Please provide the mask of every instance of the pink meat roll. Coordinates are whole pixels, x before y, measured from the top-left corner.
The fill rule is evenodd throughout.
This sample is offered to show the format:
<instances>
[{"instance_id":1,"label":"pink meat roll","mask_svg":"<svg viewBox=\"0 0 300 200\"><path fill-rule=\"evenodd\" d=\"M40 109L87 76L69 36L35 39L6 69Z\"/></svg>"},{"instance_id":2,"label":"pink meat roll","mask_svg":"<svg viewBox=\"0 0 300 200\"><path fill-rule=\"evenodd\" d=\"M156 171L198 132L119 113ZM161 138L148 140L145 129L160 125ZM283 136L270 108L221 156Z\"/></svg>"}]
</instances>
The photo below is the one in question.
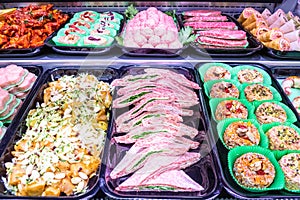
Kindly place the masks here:
<instances>
[{"instance_id":1,"label":"pink meat roll","mask_svg":"<svg viewBox=\"0 0 300 200\"><path fill-rule=\"evenodd\" d=\"M279 30L283 32L284 34L292 32L296 30L295 23L294 25L294 20L292 19L290 20L279 28Z\"/></svg>"},{"instance_id":2,"label":"pink meat roll","mask_svg":"<svg viewBox=\"0 0 300 200\"><path fill-rule=\"evenodd\" d=\"M284 34L284 38L285 38L291 42L289 43L299 40L299 30L297 30L286 34Z\"/></svg>"},{"instance_id":3,"label":"pink meat roll","mask_svg":"<svg viewBox=\"0 0 300 200\"><path fill-rule=\"evenodd\" d=\"M288 20L286 16L284 15L280 15L277 19L273 24L271 24L269 28L272 28L270 29L274 28L278 28L285 24Z\"/></svg>"},{"instance_id":4,"label":"pink meat roll","mask_svg":"<svg viewBox=\"0 0 300 200\"><path fill-rule=\"evenodd\" d=\"M13 107L17 104L16 98L17 97L13 96L13 99L10 104L9 102L9 105L8 105L6 110L1 113L0 116L1 118L7 115L12 111Z\"/></svg>"},{"instance_id":5,"label":"pink meat roll","mask_svg":"<svg viewBox=\"0 0 300 200\"><path fill-rule=\"evenodd\" d=\"M283 10L279 9L274 13L268 18L267 17L267 22L270 27L282 14L284 17L285 14Z\"/></svg>"},{"instance_id":6,"label":"pink meat roll","mask_svg":"<svg viewBox=\"0 0 300 200\"><path fill-rule=\"evenodd\" d=\"M300 51L300 40L299 39L295 41L290 43L290 51Z\"/></svg>"},{"instance_id":7,"label":"pink meat roll","mask_svg":"<svg viewBox=\"0 0 300 200\"><path fill-rule=\"evenodd\" d=\"M269 9L265 8L265 9L262 13L262 17L266 20L272 15Z\"/></svg>"}]
</instances>

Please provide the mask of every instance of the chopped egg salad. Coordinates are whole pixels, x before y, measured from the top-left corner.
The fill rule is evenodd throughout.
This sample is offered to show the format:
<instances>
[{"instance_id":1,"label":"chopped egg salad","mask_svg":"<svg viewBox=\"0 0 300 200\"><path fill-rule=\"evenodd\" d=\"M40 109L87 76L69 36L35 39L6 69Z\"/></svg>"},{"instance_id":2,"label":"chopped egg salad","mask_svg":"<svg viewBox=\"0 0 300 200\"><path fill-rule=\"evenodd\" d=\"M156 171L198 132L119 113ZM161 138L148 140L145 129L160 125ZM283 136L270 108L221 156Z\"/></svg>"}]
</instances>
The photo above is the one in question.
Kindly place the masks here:
<instances>
[{"instance_id":1,"label":"chopped egg salad","mask_svg":"<svg viewBox=\"0 0 300 200\"><path fill-rule=\"evenodd\" d=\"M10 162L5 163L7 174L7 178L3 178L9 191L18 196L58 196L73 195L84 193L87 189L88 181L96 172L101 161L100 157L105 141L108 125L109 115L108 111L112 102L111 89L109 84L97 80L96 76L85 74L80 74L77 76L64 76L57 80L48 84L49 86L44 91L44 102L40 104L38 103L35 109L31 109L26 119L27 129L20 140L16 143L12 152L13 158Z\"/></svg>"}]
</instances>

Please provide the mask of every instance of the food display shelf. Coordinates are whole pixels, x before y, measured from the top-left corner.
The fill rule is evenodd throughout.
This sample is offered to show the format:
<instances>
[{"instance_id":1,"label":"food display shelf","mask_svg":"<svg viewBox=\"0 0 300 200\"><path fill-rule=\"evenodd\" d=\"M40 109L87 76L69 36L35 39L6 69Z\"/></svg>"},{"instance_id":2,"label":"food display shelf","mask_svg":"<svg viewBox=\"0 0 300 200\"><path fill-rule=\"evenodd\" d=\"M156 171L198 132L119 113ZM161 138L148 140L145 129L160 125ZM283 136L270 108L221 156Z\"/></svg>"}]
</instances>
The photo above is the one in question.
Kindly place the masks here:
<instances>
[{"instance_id":1,"label":"food display shelf","mask_svg":"<svg viewBox=\"0 0 300 200\"><path fill-rule=\"evenodd\" d=\"M41 66L44 71L56 69L58 67L72 67L76 66L83 69L88 68L103 68L113 66L117 66L136 65L140 66L147 65L175 65L179 66L189 63L188 68L194 70L198 63L219 62L229 62L237 64L248 64L248 63L265 65L273 72L277 68L288 66L300 66L300 60L282 60L277 58L273 58L266 55L261 51L245 57L213 57L206 55L200 55L196 50L191 47L186 48L178 57L173 57L169 58L165 57L131 57L123 54L122 50L117 47L113 47L107 54L101 55L64 55L53 52L50 48L45 47L39 55L31 57L8 57L4 58L0 56L0 66L4 66L10 64L16 64L22 66ZM112 11L124 12L128 6L132 3L139 9L145 9L151 6L156 7L163 11L174 9L181 12L186 10L207 9L213 9L220 10L225 13L232 16L241 13L244 8L248 7L252 7L261 12L265 7L273 11L281 0L272 0L259 1L253 0L231 1L224 1L220 2L216 1L181 2L177 1L173 2L133 1L135 2L115 1L90 1L66 1L62 2L56 1L50 2L58 9L69 12L74 12L91 9L97 11ZM0 2L0 9L16 7L23 7L32 4L42 4L49 3L50 1L39 0L39 2L26 0L20 0L15 2L7 1ZM223 189L218 197L221 198L230 198L231 196ZM106 198L105 194L100 190L95 196L96 199Z\"/></svg>"}]
</instances>

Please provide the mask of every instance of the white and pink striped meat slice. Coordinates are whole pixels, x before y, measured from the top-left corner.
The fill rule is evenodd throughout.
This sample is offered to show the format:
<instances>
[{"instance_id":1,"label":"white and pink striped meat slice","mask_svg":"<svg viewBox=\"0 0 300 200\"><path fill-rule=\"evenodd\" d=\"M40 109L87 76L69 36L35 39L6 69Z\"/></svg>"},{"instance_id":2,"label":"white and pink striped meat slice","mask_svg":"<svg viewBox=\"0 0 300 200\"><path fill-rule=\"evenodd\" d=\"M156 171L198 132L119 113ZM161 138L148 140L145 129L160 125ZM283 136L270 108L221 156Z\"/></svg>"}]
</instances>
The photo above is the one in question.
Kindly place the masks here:
<instances>
[{"instance_id":1,"label":"white and pink striped meat slice","mask_svg":"<svg viewBox=\"0 0 300 200\"><path fill-rule=\"evenodd\" d=\"M141 109L138 112L134 113L130 110L117 117L116 122L118 124L124 123L138 116L144 112L157 112L159 111L164 113L173 114L177 114L181 116L191 116L194 114L193 110L185 109L179 107L172 104L171 101L165 100L165 102L162 100L157 100L147 104Z\"/></svg>"},{"instance_id":2,"label":"white and pink striped meat slice","mask_svg":"<svg viewBox=\"0 0 300 200\"><path fill-rule=\"evenodd\" d=\"M198 153L187 152L179 157L177 156L172 156L160 155L149 159L142 168L137 171L129 178L121 184L118 186L119 190L125 190L129 188L134 188L144 183L149 181L154 178L167 171L185 169L185 168L190 166L199 161L201 155ZM184 184L186 183L181 183Z\"/></svg>"},{"instance_id":3,"label":"white and pink striped meat slice","mask_svg":"<svg viewBox=\"0 0 300 200\"><path fill-rule=\"evenodd\" d=\"M153 88L142 88L142 89L131 92L129 92L125 95L118 98L114 100L112 104L113 108L120 108L127 107L141 100L146 99L150 99L154 97L167 96L171 98L174 98L175 103L180 103L179 107L191 107L198 104L198 99L187 99L185 95L180 94L173 90L166 87L157 87ZM143 95L129 102L126 102L132 97L136 96L137 95Z\"/></svg>"},{"instance_id":4,"label":"white and pink striped meat slice","mask_svg":"<svg viewBox=\"0 0 300 200\"><path fill-rule=\"evenodd\" d=\"M149 119L149 124L144 125L140 125L131 130L130 132L124 135L116 137L114 137L114 139L117 143L121 143L128 144L134 143L138 140L145 138L151 135L158 135L162 133L167 133L173 136L187 136L191 138L193 138L198 134L198 130L192 127L190 127L182 123L174 124L166 122L163 123L162 121L158 122L154 122L150 120ZM145 132L152 132L151 134L143 136L144 131ZM138 137L140 138L135 138Z\"/></svg>"},{"instance_id":5,"label":"white and pink striped meat slice","mask_svg":"<svg viewBox=\"0 0 300 200\"><path fill-rule=\"evenodd\" d=\"M246 32L241 30L209 30L207 31L201 31L197 32L197 35L202 36L217 38L222 39L242 40L243 40L247 39L246 34Z\"/></svg>"},{"instance_id":6,"label":"white and pink striped meat slice","mask_svg":"<svg viewBox=\"0 0 300 200\"><path fill-rule=\"evenodd\" d=\"M129 75L122 77L123 78L113 80L111 84L113 86L126 86L130 84L139 83L146 81L155 81L164 77L160 74L156 73L145 73L147 74L133 75Z\"/></svg>"},{"instance_id":7,"label":"white and pink striped meat slice","mask_svg":"<svg viewBox=\"0 0 300 200\"><path fill-rule=\"evenodd\" d=\"M152 73L163 74L165 78L167 77L177 82L181 85L191 88L196 89L200 89L199 85L196 83L187 79L183 74L179 74L170 70L165 69L153 68L146 68L144 71L151 74Z\"/></svg>"},{"instance_id":8,"label":"white and pink striped meat slice","mask_svg":"<svg viewBox=\"0 0 300 200\"><path fill-rule=\"evenodd\" d=\"M199 44L210 45L220 46L231 47L238 47L242 48L247 46L248 42L247 40L227 40L214 38L202 36L201 36L197 38L197 42L201 43Z\"/></svg>"},{"instance_id":9,"label":"white and pink striped meat slice","mask_svg":"<svg viewBox=\"0 0 300 200\"><path fill-rule=\"evenodd\" d=\"M155 135L154 137L150 136L144 139L140 140L133 145L118 164L114 168L110 175L111 178L114 179L127 175L143 167L145 163L150 157L160 155L169 155L178 156L183 154L187 152L191 148L197 148L199 145L199 143L185 138L180 137L176 137L164 134L160 134L159 136ZM151 153L153 154L148 154Z\"/></svg>"},{"instance_id":10,"label":"white and pink striped meat slice","mask_svg":"<svg viewBox=\"0 0 300 200\"><path fill-rule=\"evenodd\" d=\"M206 30L211 29L223 29L236 30L237 28L236 24L233 22L186 22L185 21L184 26L189 26L193 28L194 29Z\"/></svg>"},{"instance_id":11,"label":"white and pink striped meat slice","mask_svg":"<svg viewBox=\"0 0 300 200\"><path fill-rule=\"evenodd\" d=\"M191 11L187 11L183 12L183 15L186 16L198 17L203 16L201 17L214 16L219 16L221 15L221 11L211 10L193 10Z\"/></svg>"},{"instance_id":12,"label":"white and pink striped meat slice","mask_svg":"<svg viewBox=\"0 0 300 200\"><path fill-rule=\"evenodd\" d=\"M223 22L228 21L227 17L225 16L208 16L204 17L192 17L185 19L185 22Z\"/></svg>"},{"instance_id":13,"label":"white and pink striped meat slice","mask_svg":"<svg viewBox=\"0 0 300 200\"><path fill-rule=\"evenodd\" d=\"M184 95L190 99L196 100L198 98L195 92L190 88L186 87L182 85L178 82L171 79L167 77L165 77L154 81L146 80L135 83L129 84L126 86L122 88L118 89L118 92L117 90L118 95L124 95L130 92L142 89L144 87L153 87L151 88L160 87L165 87L169 88L173 90L177 93Z\"/></svg>"},{"instance_id":14,"label":"white and pink striped meat slice","mask_svg":"<svg viewBox=\"0 0 300 200\"><path fill-rule=\"evenodd\" d=\"M0 89L0 111L4 111L2 110L4 109L6 104L10 98L9 92L8 91L1 88Z\"/></svg>"},{"instance_id":15,"label":"white and pink striped meat slice","mask_svg":"<svg viewBox=\"0 0 300 200\"><path fill-rule=\"evenodd\" d=\"M163 191L158 187L169 187L173 189L169 191L176 192L191 192L200 191L204 190L204 188L187 175L184 171L180 170L171 170L158 175L147 181L143 183L136 186L126 186L127 184L127 180L131 181L130 177L119 186L115 190L128 192L131 191ZM155 189L151 189L156 186L159 188Z\"/></svg>"},{"instance_id":16,"label":"white and pink striped meat slice","mask_svg":"<svg viewBox=\"0 0 300 200\"><path fill-rule=\"evenodd\" d=\"M139 122L141 121L144 126L145 121L149 119L155 122L155 121L159 120L162 122L166 122L176 124L183 122L183 118L180 115L176 114L171 114L165 113L162 111L158 111L154 112L146 112L138 116L127 123L117 124L117 132L120 133L124 132L128 132L135 128L138 125L134 125Z\"/></svg>"}]
</instances>

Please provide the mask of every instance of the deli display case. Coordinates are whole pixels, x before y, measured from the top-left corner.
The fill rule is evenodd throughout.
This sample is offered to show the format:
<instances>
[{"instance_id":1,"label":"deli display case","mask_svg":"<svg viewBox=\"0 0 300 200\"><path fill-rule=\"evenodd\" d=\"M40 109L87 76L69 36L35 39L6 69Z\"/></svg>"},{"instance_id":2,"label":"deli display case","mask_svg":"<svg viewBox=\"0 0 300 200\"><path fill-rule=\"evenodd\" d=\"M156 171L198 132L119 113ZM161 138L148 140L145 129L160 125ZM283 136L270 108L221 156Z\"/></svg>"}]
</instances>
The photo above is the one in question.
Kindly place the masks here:
<instances>
[{"instance_id":1,"label":"deli display case","mask_svg":"<svg viewBox=\"0 0 300 200\"><path fill-rule=\"evenodd\" d=\"M220 199L228 198L247 199L300 199L300 194L300 53L300 6L297 1L283 0L197 1L63 1L45 1L20 0L16 1L1 1L0 8L0 198L9 199Z\"/></svg>"}]
</instances>

